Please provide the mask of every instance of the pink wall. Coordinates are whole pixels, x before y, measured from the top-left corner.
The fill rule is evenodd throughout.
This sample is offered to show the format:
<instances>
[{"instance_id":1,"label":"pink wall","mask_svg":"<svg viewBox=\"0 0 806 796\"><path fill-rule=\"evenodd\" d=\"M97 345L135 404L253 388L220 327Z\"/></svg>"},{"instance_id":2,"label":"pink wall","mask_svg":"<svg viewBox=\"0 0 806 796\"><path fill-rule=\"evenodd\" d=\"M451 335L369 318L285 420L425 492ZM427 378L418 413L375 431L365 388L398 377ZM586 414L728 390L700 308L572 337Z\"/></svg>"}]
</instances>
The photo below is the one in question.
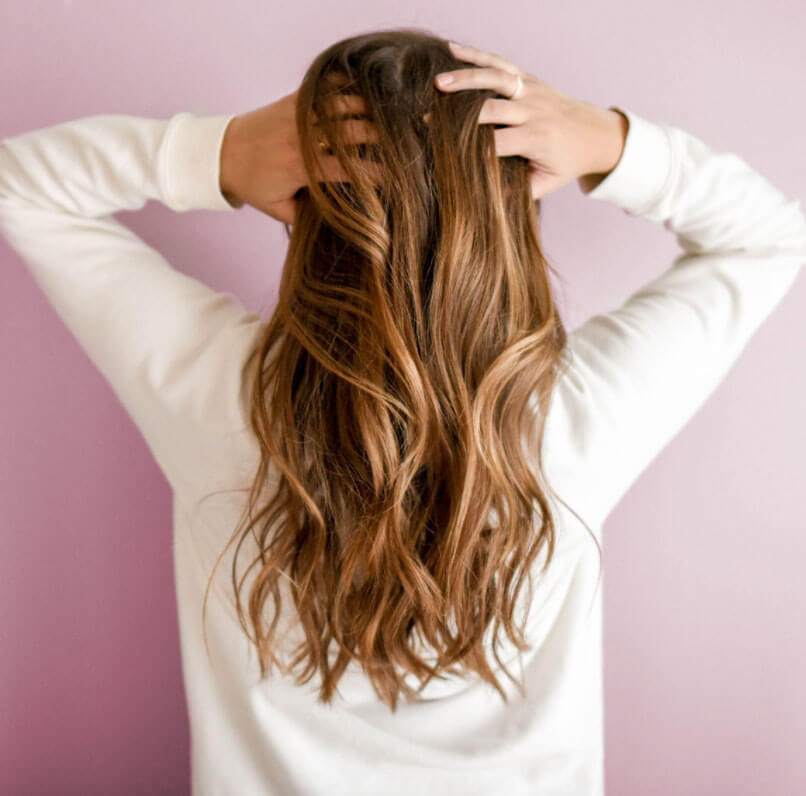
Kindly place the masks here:
<instances>
[{"instance_id":1,"label":"pink wall","mask_svg":"<svg viewBox=\"0 0 806 796\"><path fill-rule=\"evenodd\" d=\"M806 377L803 350L806 283L802 278L753 340L717 392L625 497L605 526L606 777L608 794L806 794L806 638L805 521L803 517ZM0 138L91 113L113 112L164 118L180 110L215 113L248 110L293 90L312 56L335 39L377 27L413 25L503 54L568 93L601 105L621 104L646 117L686 127L716 147L736 150L789 195L804 197L806 162L803 153L806 6L796 0L757 2L540 3L410 2L404 17L373 2L309 3L109 2L4 0L0 75ZM0 432L0 794L179 794L188 792L188 740L174 604L169 490L135 428L5 243L0 241L0 361L4 371ZM573 183L544 201L546 252L567 279L561 300L569 327L616 303L668 265L677 248L666 231L584 198ZM174 214L155 203L120 218L161 250L176 267L240 296L251 309L272 304L284 247L283 227L250 209L235 215Z\"/></svg>"}]
</instances>

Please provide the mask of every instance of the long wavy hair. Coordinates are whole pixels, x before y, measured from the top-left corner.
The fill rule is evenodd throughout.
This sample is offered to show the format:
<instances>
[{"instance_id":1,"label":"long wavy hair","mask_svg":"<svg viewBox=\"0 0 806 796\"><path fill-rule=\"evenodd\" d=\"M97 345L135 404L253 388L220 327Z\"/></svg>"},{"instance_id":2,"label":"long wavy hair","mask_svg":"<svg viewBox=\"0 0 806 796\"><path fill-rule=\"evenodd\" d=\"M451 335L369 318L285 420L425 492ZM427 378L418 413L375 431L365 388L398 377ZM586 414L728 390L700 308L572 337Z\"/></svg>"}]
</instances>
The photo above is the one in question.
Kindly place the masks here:
<instances>
[{"instance_id":1,"label":"long wavy hair","mask_svg":"<svg viewBox=\"0 0 806 796\"><path fill-rule=\"evenodd\" d=\"M247 598L248 628L234 559L232 573L239 621L258 651L262 678L277 664L285 674L296 670L299 685L320 672L319 700L329 704L348 662L357 661L378 695L394 711L401 693L409 701L418 695L403 679L411 672L423 686L434 676L475 672L508 699L487 658L483 636L492 622L495 658L506 675L522 689L500 660L496 645L502 628L520 651L530 648L514 617L516 600L540 550L547 545L546 568L554 555L555 529L540 453L546 409L561 368L566 341L538 237L540 202L531 198L527 159L496 156L492 126L476 122L481 106L495 90L437 91L435 74L468 65L451 54L446 41L420 29L400 28L356 35L328 46L308 67L297 94L296 123L310 184L300 191L276 306L249 361L250 424L260 448L260 463L232 543L241 533L235 559L250 532L260 552L249 565L258 569ZM338 94L360 95L379 136L375 143L350 144L326 109ZM288 580L303 638L288 665L277 655L275 633L281 610L280 578ZM317 182L320 133L349 175L349 182ZM271 463L280 473L271 499L259 504ZM412 644L418 635L438 653L431 666ZM270 622L264 608L271 596L274 608Z\"/></svg>"}]
</instances>

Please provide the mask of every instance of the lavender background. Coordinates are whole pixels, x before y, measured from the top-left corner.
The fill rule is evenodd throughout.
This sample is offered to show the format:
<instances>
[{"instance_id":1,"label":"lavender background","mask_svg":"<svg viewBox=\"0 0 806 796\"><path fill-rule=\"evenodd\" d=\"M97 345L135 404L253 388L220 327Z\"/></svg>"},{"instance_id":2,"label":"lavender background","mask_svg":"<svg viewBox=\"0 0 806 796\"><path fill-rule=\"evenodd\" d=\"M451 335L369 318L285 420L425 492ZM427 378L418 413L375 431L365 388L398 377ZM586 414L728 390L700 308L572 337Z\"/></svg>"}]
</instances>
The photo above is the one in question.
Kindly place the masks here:
<instances>
[{"instance_id":1,"label":"lavender background","mask_svg":"<svg viewBox=\"0 0 806 796\"><path fill-rule=\"evenodd\" d=\"M644 473L605 524L604 574L607 792L612 795L806 794L806 638L804 468L806 376L803 351L806 284L802 278L763 326L712 398ZM566 93L604 106L620 104L647 118L683 126L717 148L734 150L790 196L804 197L806 162L803 153L806 6L797 1L639 3L409 2L403 15L391 3L345 0L339 4L182 1L3 0L0 58L0 138L103 111L165 118L180 110L215 113L247 111L294 90L312 57L336 39L381 27L414 26L504 55ZM0 239L0 363L3 385L0 441L0 794L188 794L189 741L179 655L172 562L170 490L132 423L5 242ZM543 201L545 249L565 279L559 298L569 328L614 305L666 267L678 250L668 231L583 197L574 182ZM250 310L273 305L285 243L282 226L249 208L230 216L201 212L178 215L152 201L143 211L118 216L182 270L241 297Z\"/></svg>"}]
</instances>

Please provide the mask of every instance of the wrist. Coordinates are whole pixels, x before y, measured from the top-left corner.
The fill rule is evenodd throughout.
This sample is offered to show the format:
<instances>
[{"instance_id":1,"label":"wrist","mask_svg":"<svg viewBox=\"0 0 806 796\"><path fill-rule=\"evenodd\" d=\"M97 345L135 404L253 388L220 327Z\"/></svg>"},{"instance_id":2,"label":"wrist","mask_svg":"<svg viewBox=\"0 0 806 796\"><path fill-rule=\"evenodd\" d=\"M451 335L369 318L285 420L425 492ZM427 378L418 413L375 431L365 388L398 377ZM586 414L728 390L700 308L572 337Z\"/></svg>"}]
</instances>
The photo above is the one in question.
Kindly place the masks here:
<instances>
[{"instance_id":1,"label":"wrist","mask_svg":"<svg viewBox=\"0 0 806 796\"><path fill-rule=\"evenodd\" d=\"M596 145L594 149L596 156L593 168L587 173L599 175L609 174L617 165L621 158L627 134L629 124L626 116L612 108L601 110L601 122L597 129Z\"/></svg>"},{"instance_id":2,"label":"wrist","mask_svg":"<svg viewBox=\"0 0 806 796\"><path fill-rule=\"evenodd\" d=\"M629 120L622 112L615 110L612 106L607 109L598 109L598 123L594 125L595 133L594 143L591 148L594 157L588 171L578 178L578 184L584 193L590 192L616 168L622 157L629 127Z\"/></svg>"},{"instance_id":3,"label":"wrist","mask_svg":"<svg viewBox=\"0 0 806 796\"><path fill-rule=\"evenodd\" d=\"M236 116L230 121L225 130L220 152L219 185L222 194L232 207L242 207L245 203L239 195L240 175L243 169L243 149L239 142L238 134L240 129L238 123L240 117Z\"/></svg>"},{"instance_id":4,"label":"wrist","mask_svg":"<svg viewBox=\"0 0 806 796\"><path fill-rule=\"evenodd\" d=\"M606 112L610 121L610 126L611 132L608 139L609 147L605 147L604 162L605 166L601 173L607 174L614 170L620 161L622 156L629 128L629 121L626 115L619 111L611 107Z\"/></svg>"}]
</instances>

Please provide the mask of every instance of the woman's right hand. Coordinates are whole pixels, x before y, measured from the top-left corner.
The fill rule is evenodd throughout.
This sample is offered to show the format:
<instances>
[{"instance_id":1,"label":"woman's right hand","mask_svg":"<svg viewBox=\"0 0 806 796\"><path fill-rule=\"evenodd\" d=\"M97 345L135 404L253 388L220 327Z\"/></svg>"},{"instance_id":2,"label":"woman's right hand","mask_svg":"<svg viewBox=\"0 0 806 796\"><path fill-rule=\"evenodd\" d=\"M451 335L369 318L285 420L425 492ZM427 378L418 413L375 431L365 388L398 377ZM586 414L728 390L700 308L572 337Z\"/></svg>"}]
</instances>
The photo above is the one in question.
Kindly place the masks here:
<instances>
[{"instance_id":1,"label":"woman's right hand","mask_svg":"<svg viewBox=\"0 0 806 796\"><path fill-rule=\"evenodd\" d=\"M509 125L494 131L496 152L500 157L518 155L530 160L532 198L537 199L576 179L584 178L579 186L596 184L620 161L627 129L627 120L621 113L572 98L520 69L500 56L467 46L450 44L451 51L460 60L472 63L477 67L454 70L440 74L453 76L452 82L442 85L437 74L436 87L447 92L470 89L493 89L505 97L510 97L518 86L517 75L524 83L517 98L487 98L478 116L478 123Z\"/></svg>"}]
</instances>

